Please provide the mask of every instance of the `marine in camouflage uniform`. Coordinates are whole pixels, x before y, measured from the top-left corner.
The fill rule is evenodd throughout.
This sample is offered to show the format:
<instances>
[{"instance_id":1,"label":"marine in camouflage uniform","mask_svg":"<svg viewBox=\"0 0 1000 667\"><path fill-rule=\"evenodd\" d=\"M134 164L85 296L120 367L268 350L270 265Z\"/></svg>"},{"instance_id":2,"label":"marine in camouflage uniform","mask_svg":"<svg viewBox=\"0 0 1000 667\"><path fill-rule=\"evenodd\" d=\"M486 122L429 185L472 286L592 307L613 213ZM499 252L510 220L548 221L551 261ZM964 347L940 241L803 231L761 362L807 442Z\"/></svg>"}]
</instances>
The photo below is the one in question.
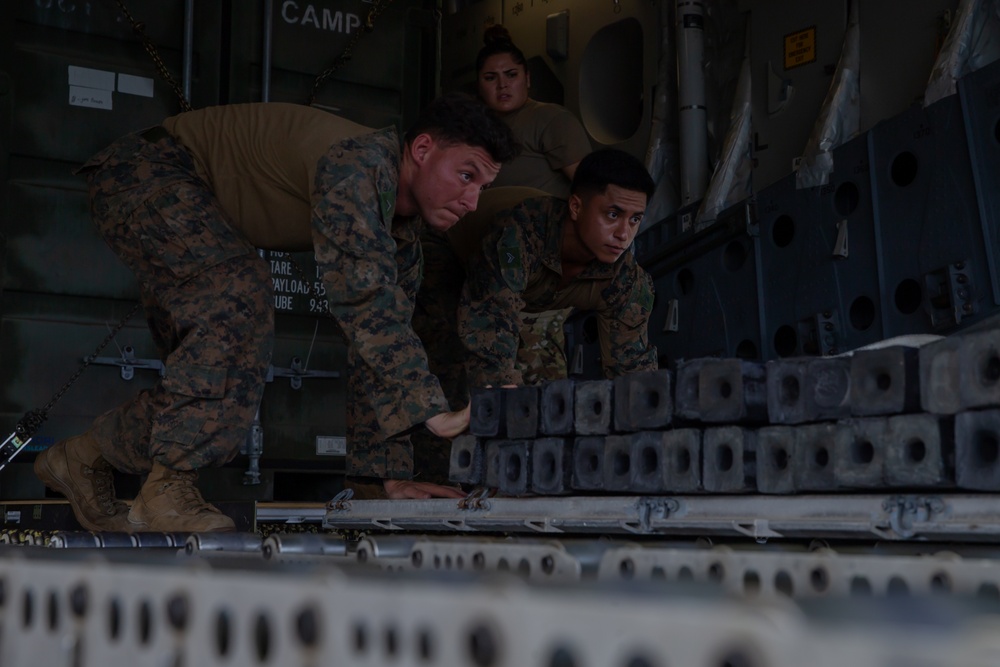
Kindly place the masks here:
<instances>
[{"instance_id":1,"label":"marine in camouflage uniform","mask_svg":"<svg viewBox=\"0 0 1000 667\"><path fill-rule=\"evenodd\" d=\"M649 344L647 327L653 299L652 280L627 251L611 264L593 260L575 278L563 280L563 243L570 216L568 202L531 188L505 187L488 189L480 199L479 208L446 234L424 235L424 255L437 261L428 263L418 299L414 327L425 343L433 372L437 373L452 404L468 399L468 387L532 384L539 380L524 375L518 354L525 346L523 319L529 313L572 307L596 313L604 374L608 377L657 368L656 349Z\"/></svg>"},{"instance_id":2,"label":"marine in camouflage uniform","mask_svg":"<svg viewBox=\"0 0 1000 667\"><path fill-rule=\"evenodd\" d=\"M286 104L247 104L206 108L170 117L159 127L122 138L85 163L95 224L107 242L136 275L152 334L164 359L164 374L156 385L97 419L88 433L55 445L35 462L39 478L68 496L81 523L94 530L232 530L232 522L202 500L193 484L196 469L224 464L238 453L260 402L273 343L273 301L271 273L256 248L290 251L313 248L334 317L349 341L350 387L349 442L356 445L353 471L368 475L405 477L412 473L412 452L404 432L448 410L446 401L410 325L411 305L421 274L420 216L394 214L405 150L394 128L375 131L310 107ZM122 504L114 500L107 463L124 472L150 474L125 521ZM458 97L433 106L417 121L434 124L445 114L486 118L478 103ZM419 169L411 166L407 196L414 199ZM446 203L439 187L430 214L439 215ZM499 120L484 121L499 128L508 148L513 144ZM424 138L422 145L436 147L437 138ZM478 193L480 182L460 186Z\"/></svg>"}]
</instances>

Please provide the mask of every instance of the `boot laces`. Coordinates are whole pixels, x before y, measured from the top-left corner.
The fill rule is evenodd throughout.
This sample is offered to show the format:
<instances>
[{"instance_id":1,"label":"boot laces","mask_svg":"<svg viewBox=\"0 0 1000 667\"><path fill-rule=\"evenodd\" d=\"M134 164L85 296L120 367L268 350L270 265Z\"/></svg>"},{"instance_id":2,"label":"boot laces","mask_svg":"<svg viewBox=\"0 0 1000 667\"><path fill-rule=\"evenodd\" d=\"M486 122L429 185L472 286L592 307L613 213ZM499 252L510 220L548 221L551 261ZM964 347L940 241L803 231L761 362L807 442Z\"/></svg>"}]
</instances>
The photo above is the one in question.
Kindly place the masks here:
<instances>
[{"instance_id":1,"label":"boot laces","mask_svg":"<svg viewBox=\"0 0 1000 667\"><path fill-rule=\"evenodd\" d=\"M93 466L83 465L83 473L92 480L96 499L102 511L109 516L126 511L126 503L116 498L112 471L110 463L100 458Z\"/></svg>"},{"instance_id":2,"label":"boot laces","mask_svg":"<svg viewBox=\"0 0 1000 667\"><path fill-rule=\"evenodd\" d=\"M170 471L163 486L163 492L169 496L178 510L193 513L199 513L216 509L204 500L195 484L196 472Z\"/></svg>"}]
</instances>

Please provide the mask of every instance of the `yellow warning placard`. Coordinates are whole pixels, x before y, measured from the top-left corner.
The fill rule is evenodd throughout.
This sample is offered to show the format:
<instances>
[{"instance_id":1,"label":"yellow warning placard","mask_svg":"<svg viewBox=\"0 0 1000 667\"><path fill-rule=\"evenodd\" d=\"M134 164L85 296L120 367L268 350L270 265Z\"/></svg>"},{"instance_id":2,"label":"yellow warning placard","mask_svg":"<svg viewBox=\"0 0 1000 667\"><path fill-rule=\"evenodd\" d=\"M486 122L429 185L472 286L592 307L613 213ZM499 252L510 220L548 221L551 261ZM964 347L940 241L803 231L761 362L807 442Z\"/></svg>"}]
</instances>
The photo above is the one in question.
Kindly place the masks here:
<instances>
[{"instance_id":1,"label":"yellow warning placard","mask_svg":"<svg viewBox=\"0 0 1000 667\"><path fill-rule=\"evenodd\" d=\"M789 69L814 62L817 58L816 51L816 26L808 28L786 35L784 39L784 68Z\"/></svg>"}]
</instances>

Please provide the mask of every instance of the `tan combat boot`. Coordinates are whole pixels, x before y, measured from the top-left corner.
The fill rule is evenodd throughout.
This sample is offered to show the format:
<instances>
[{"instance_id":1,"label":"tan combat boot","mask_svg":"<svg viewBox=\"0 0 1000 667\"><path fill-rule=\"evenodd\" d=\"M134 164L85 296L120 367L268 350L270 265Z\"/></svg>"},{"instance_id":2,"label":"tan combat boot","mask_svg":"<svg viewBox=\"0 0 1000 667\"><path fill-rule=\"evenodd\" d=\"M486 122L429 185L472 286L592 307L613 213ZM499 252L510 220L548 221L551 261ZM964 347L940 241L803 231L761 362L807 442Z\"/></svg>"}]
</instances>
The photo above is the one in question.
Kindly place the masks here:
<instances>
[{"instance_id":1,"label":"tan combat boot","mask_svg":"<svg viewBox=\"0 0 1000 667\"><path fill-rule=\"evenodd\" d=\"M129 530L133 532L145 531L164 532L200 532L235 531L235 522L205 501L196 486L197 471L178 471L167 468L155 462L153 468L134 501L128 515Z\"/></svg>"},{"instance_id":2,"label":"tan combat boot","mask_svg":"<svg viewBox=\"0 0 1000 667\"><path fill-rule=\"evenodd\" d=\"M34 465L34 473L46 486L64 495L69 501L76 518L83 527L92 531L103 531L120 532L129 530L127 518L128 506L115 497L112 467L101 455L98 443L87 433L59 442L37 455Z\"/></svg>"}]
</instances>

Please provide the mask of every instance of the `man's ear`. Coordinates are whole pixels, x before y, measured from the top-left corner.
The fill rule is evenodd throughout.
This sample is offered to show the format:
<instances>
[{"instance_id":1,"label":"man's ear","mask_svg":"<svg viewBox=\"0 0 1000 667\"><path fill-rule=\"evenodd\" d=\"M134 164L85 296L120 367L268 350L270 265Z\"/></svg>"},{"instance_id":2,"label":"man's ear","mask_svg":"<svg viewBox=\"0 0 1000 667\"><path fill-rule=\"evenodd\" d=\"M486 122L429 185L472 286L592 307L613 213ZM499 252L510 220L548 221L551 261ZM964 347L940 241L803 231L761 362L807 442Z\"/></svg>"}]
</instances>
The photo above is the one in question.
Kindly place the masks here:
<instances>
[{"instance_id":1,"label":"man's ear","mask_svg":"<svg viewBox=\"0 0 1000 667\"><path fill-rule=\"evenodd\" d=\"M578 220L583 204L582 198L576 194L572 194L569 199L568 202L569 211L571 220L575 222Z\"/></svg>"},{"instance_id":2,"label":"man's ear","mask_svg":"<svg viewBox=\"0 0 1000 667\"><path fill-rule=\"evenodd\" d=\"M434 144L434 140L430 134L422 133L414 137L407 147L407 152L411 160L417 165L422 165L426 159L430 151Z\"/></svg>"}]
</instances>

